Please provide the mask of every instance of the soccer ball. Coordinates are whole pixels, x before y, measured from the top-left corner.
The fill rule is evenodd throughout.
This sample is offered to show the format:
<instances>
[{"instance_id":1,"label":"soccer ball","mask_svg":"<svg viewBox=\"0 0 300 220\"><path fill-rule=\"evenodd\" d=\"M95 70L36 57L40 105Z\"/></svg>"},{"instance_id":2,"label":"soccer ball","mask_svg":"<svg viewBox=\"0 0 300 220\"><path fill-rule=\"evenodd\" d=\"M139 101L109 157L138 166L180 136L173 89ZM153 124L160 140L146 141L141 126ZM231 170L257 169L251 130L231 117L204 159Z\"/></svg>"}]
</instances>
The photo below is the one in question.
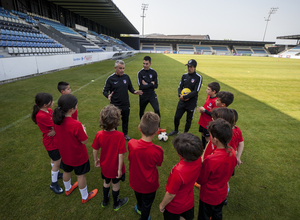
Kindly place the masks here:
<instances>
[{"instance_id":1,"label":"soccer ball","mask_svg":"<svg viewBox=\"0 0 300 220\"><path fill-rule=\"evenodd\" d=\"M161 141L167 142L166 141L168 140L168 136L166 132L162 132L158 135L158 139Z\"/></svg>"},{"instance_id":2,"label":"soccer ball","mask_svg":"<svg viewBox=\"0 0 300 220\"><path fill-rule=\"evenodd\" d=\"M181 95L185 96L186 95L187 95L192 91L188 88L184 88L181 92Z\"/></svg>"}]
</instances>

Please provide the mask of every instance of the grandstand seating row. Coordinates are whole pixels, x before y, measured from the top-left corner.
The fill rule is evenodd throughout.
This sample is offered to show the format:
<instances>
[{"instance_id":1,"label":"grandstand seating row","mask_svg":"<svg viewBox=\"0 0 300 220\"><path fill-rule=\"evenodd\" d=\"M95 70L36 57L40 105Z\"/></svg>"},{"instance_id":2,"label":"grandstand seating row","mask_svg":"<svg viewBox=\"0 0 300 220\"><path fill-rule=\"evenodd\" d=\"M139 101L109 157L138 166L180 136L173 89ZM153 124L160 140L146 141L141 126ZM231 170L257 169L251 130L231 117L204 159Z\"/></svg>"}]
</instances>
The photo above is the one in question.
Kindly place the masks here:
<instances>
[{"instance_id":1,"label":"grandstand seating row","mask_svg":"<svg viewBox=\"0 0 300 220\"><path fill-rule=\"evenodd\" d=\"M52 39L46 38L30 37L26 37L25 35L25 37L17 35L10 35L0 34L0 40L17 41L33 42L48 43L54 43L56 42Z\"/></svg>"},{"instance_id":2,"label":"grandstand seating row","mask_svg":"<svg viewBox=\"0 0 300 220\"><path fill-rule=\"evenodd\" d=\"M0 46L5 47L17 47L15 46L22 47L37 47L54 48L62 48L62 46L61 44L53 43L40 43L32 42L10 41L1 40L0 42Z\"/></svg>"},{"instance_id":3,"label":"grandstand seating row","mask_svg":"<svg viewBox=\"0 0 300 220\"><path fill-rule=\"evenodd\" d=\"M15 47L11 47L7 49L9 54L17 56L18 55L22 55L22 54L31 56L36 55L48 55L63 54L71 52L66 48L29 48Z\"/></svg>"}]
</instances>

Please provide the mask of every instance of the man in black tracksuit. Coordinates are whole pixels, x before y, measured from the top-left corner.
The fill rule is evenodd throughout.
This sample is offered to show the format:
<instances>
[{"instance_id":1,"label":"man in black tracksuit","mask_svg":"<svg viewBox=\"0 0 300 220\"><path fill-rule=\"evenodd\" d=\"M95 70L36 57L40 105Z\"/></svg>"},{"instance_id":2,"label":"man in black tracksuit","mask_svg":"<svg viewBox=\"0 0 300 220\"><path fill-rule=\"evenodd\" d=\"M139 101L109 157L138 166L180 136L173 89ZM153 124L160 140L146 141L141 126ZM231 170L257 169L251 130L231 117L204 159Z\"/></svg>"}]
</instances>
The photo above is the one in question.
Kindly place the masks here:
<instances>
[{"instance_id":1,"label":"man in black tracksuit","mask_svg":"<svg viewBox=\"0 0 300 220\"><path fill-rule=\"evenodd\" d=\"M132 85L130 78L127 74L124 73L125 67L125 63L121 60L117 60L115 63L115 73L114 73L108 77L105 83L105 85L103 89L103 95L114 105L121 109L122 121L122 130L124 134L126 140L130 140L131 139L128 135L128 123L130 111L130 105L128 93L128 89L131 93L141 95L143 91L137 90L139 91L135 91Z\"/></svg>"},{"instance_id":2,"label":"man in black tracksuit","mask_svg":"<svg viewBox=\"0 0 300 220\"><path fill-rule=\"evenodd\" d=\"M144 114L144 112L149 102L153 108L155 113L160 117L159 104L157 98L157 96L154 90L158 88L158 80L157 73L154 69L150 68L151 64L151 57L146 55L143 59L143 69L140 70L137 75L137 79L140 91L141 89L143 93L143 94L139 96L139 102L140 108L139 115L141 119ZM165 129L161 129L160 127L159 132L163 132L167 130Z\"/></svg>"},{"instance_id":3,"label":"man in black tracksuit","mask_svg":"<svg viewBox=\"0 0 300 220\"><path fill-rule=\"evenodd\" d=\"M190 59L186 65L187 67L188 65L188 73L183 74L183 75L179 84L178 91L179 103L178 101L177 109L175 114L174 121L175 129L167 135L171 136L179 133L178 129L180 122L181 117L183 116L184 112L188 112L187 113L185 128L184 132L188 132L190 128L192 119L193 119L194 111L197 105L198 93L200 90L202 83L202 76L197 73L196 74L196 69L197 63L194 59ZM185 88L189 88L191 91L189 94L185 95L181 95L181 91Z\"/></svg>"}]
</instances>

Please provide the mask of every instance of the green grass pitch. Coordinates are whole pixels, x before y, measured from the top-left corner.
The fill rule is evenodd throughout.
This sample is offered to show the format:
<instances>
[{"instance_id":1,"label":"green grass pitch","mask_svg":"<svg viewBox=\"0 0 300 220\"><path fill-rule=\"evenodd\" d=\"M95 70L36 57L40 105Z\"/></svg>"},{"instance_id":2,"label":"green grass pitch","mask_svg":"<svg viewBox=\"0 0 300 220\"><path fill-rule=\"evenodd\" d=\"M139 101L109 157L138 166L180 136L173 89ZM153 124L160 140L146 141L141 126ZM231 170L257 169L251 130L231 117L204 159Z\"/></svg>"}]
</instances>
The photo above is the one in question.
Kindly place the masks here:
<instances>
[{"instance_id":1,"label":"green grass pitch","mask_svg":"<svg viewBox=\"0 0 300 220\"><path fill-rule=\"evenodd\" d=\"M91 145L96 133L99 129L98 117L101 109L110 102L101 94L106 79L113 71L114 61L108 60L35 77L6 84L0 85L0 168L1 172L0 187L0 219L138 219L139 215L134 212L135 196L128 182L128 153L125 160L126 172L126 181L121 184L120 198L129 196L129 203L116 212L112 208L112 200L106 208L101 208L103 183L99 168L94 168ZM245 148L242 157L242 164L230 181L230 190L228 198L228 205L223 208L223 219L298 219L300 214L299 208L300 188L299 171L300 157L299 149L300 111L300 60L282 59L267 57L243 57L221 56L149 54L152 58L152 68L158 72L159 82L157 93L162 117L161 126L169 132L174 129L173 120L178 100L177 89L181 76L188 71L184 64L192 58L198 61L197 72L203 76L203 85L199 93L198 106L204 105L206 97L205 92L208 82L219 81L222 90L229 91L235 95L235 100L230 107L236 109L239 114L238 125L243 133ZM55 194L49 189L50 181L50 160L42 143L42 135L37 125L33 123L30 117L36 92L50 92L56 102L60 95L56 88L58 81L68 81L74 94L78 99L78 118L86 126L89 139L87 146L90 157L91 171L86 175L88 190L99 188L99 194L86 204L81 204L81 198L78 188L69 196ZM179 159L172 145L173 136L166 142L160 142L155 136L154 143L162 146L165 153L164 162L159 168L160 184L151 212L152 219L164 219L158 207L164 195L166 182L170 171ZM138 97L130 93L131 110L129 124L129 136L139 140L140 134L137 128L139 123ZM142 59L145 54L138 54L126 60L125 72L130 76L135 89L137 89L137 73L142 67ZM195 113L190 132L199 136L198 127L199 113ZM198 214L199 190L195 188L195 220ZM179 131L183 132L185 121L185 114L181 120ZM72 173L72 182L76 182L76 175ZM59 179L58 184L63 188L63 182ZM150 105L145 110L153 111Z\"/></svg>"}]
</instances>

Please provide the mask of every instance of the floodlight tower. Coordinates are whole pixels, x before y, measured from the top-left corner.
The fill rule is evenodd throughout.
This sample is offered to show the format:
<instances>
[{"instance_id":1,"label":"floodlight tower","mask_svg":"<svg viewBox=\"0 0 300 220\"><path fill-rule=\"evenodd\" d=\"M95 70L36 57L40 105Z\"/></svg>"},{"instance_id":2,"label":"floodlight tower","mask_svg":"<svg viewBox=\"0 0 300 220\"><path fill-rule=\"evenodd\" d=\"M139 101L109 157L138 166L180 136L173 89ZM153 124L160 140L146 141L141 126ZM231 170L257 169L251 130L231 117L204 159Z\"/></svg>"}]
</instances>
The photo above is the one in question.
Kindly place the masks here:
<instances>
[{"instance_id":1,"label":"floodlight tower","mask_svg":"<svg viewBox=\"0 0 300 220\"><path fill-rule=\"evenodd\" d=\"M275 14L276 12L279 8L277 6L276 8L272 7L270 10L267 19L265 16L265 21L267 22L266 25L264 33L263 40L264 41L267 28L268 23L271 19L270 18L271 14Z\"/></svg>"},{"instance_id":2,"label":"floodlight tower","mask_svg":"<svg viewBox=\"0 0 300 220\"><path fill-rule=\"evenodd\" d=\"M145 12L145 10L149 9L148 8L148 4L146 4L142 3L142 7L141 8L143 12L142 16L141 14L142 20L142 35L144 38L144 18L146 17Z\"/></svg>"}]
</instances>

